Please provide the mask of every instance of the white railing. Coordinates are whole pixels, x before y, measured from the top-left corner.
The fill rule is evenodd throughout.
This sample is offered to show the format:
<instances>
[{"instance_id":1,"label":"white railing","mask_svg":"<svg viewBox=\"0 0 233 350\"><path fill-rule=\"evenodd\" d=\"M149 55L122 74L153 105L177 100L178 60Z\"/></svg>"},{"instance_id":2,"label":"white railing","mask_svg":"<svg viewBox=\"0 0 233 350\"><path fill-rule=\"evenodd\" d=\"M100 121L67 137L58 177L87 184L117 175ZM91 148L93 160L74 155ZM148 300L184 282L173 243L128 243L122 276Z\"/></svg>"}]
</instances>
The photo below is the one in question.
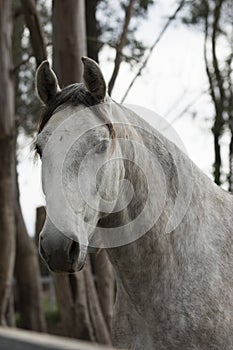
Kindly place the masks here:
<instances>
[{"instance_id":1,"label":"white railing","mask_svg":"<svg viewBox=\"0 0 233 350\"><path fill-rule=\"evenodd\" d=\"M0 350L112 350L115 348L95 345L91 343L83 342L67 338L38 333L9 328L0 328Z\"/></svg>"}]
</instances>

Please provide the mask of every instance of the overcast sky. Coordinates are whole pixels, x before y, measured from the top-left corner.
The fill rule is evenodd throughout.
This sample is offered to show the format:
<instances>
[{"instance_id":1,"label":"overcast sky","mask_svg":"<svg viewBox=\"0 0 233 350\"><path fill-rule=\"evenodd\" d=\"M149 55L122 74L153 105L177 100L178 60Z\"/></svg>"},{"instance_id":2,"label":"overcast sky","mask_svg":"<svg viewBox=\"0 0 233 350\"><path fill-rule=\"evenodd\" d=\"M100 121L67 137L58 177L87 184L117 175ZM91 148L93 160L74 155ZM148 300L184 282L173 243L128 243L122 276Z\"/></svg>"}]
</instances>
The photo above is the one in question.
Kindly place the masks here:
<instances>
[{"instance_id":1,"label":"overcast sky","mask_svg":"<svg viewBox=\"0 0 233 350\"><path fill-rule=\"evenodd\" d=\"M131 104L136 104L148 108L166 119L175 129L184 143L190 157L207 175L211 177L212 167L214 157L213 148L213 142L210 130L212 123L211 117L213 113L207 90L208 86L203 59L203 37L202 32L177 24L171 26L167 31L151 56L146 68L131 90L125 102ZM36 207L45 204L40 183L40 161L35 163L29 145L25 144L25 140L22 140L20 156L19 177L21 196L21 203L27 227L31 236L34 232ZM176 7L174 0L160 1L150 11L149 18L141 27L139 33L140 38L149 46L154 42L166 20L166 16L172 15ZM120 101L135 73L131 70L123 63L113 93L113 97L116 101ZM109 80L113 66L105 59L111 52L107 48L100 54L100 64L106 80ZM189 111L180 116L180 113L190 104L194 104L190 111L198 111L194 119Z\"/></svg>"}]
</instances>

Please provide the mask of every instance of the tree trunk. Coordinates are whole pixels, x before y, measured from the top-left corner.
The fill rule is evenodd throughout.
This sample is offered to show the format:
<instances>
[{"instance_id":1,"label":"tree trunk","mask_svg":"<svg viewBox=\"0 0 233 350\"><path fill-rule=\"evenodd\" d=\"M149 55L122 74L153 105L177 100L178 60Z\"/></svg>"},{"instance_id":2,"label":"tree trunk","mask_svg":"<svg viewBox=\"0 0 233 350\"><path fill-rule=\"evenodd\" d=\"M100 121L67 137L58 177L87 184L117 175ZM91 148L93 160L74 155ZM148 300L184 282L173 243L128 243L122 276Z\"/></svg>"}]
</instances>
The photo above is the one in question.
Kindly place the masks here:
<instances>
[{"instance_id":1,"label":"tree trunk","mask_svg":"<svg viewBox=\"0 0 233 350\"><path fill-rule=\"evenodd\" d=\"M101 47L101 45L98 41L100 33L100 29L96 18L96 10L99 0L86 0L85 3L86 9L88 9L88 11L86 11L86 22L87 42L87 52L88 56L97 62L98 62L98 54Z\"/></svg>"},{"instance_id":2,"label":"tree trunk","mask_svg":"<svg viewBox=\"0 0 233 350\"><path fill-rule=\"evenodd\" d=\"M13 272L15 256L15 226L14 213L15 191L15 144L14 139L15 135L14 114L14 92L12 76L11 72L12 68L12 45L11 47L12 33L11 2L7 0L0 0L0 70L1 74L0 85L0 160L1 164L0 169L0 241L1 239L0 249L0 325L6 325L6 313L11 291L13 276Z\"/></svg>"},{"instance_id":3,"label":"tree trunk","mask_svg":"<svg viewBox=\"0 0 233 350\"><path fill-rule=\"evenodd\" d=\"M10 295L6 312L6 322L9 327L15 327L15 317L14 300L14 284L11 289L11 291Z\"/></svg>"},{"instance_id":4,"label":"tree trunk","mask_svg":"<svg viewBox=\"0 0 233 350\"><path fill-rule=\"evenodd\" d=\"M217 59L216 48L218 28L223 0L219 0L215 3L215 7L213 11L214 18L212 22L209 18L210 16L210 9L208 9L205 19L205 28L204 35L205 33L204 44L204 54L205 66L210 88L210 94L214 104L215 112L215 117L214 124L212 128L212 131L214 139L214 144L215 158L213 166L214 168L214 180L219 186L221 183L221 167L222 163L221 156L221 151L220 138L223 131L224 121L223 115L224 111L225 95L223 85L223 80L220 72L218 58ZM211 43L211 60L208 60L208 53L207 51L208 41L212 42Z\"/></svg>"},{"instance_id":5,"label":"tree trunk","mask_svg":"<svg viewBox=\"0 0 233 350\"><path fill-rule=\"evenodd\" d=\"M111 342L109 332L104 318L102 313L94 283L90 265L88 262L83 271L72 275L59 275L53 274L55 286L56 295L63 326L68 335L82 339L87 339L101 343L110 344ZM70 0L69 6L62 0L53 1L53 58L54 68L61 86L65 86L72 83L82 81L82 71L81 56L86 55L85 9L85 4L84 0Z\"/></svg>"},{"instance_id":6,"label":"tree trunk","mask_svg":"<svg viewBox=\"0 0 233 350\"><path fill-rule=\"evenodd\" d=\"M16 256L15 273L18 287L20 319L20 327L26 329L42 332L46 331L46 324L42 304L42 290L40 278L41 277L40 273L37 250L33 240L28 235L22 214L19 199L19 192L15 203L16 228Z\"/></svg>"},{"instance_id":7,"label":"tree trunk","mask_svg":"<svg viewBox=\"0 0 233 350\"><path fill-rule=\"evenodd\" d=\"M39 254L38 247L39 239L39 235L43 227L45 220L46 216L46 212L45 207L41 206L43 207L38 207L36 211L36 216L35 235L35 242L37 249L37 253L39 261L40 272L41 276L49 276L50 274L49 270L46 264Z\"/></svg>"},{"instance_id":8,"label":"tree trunk","mask_svg":"<svg viewBox=\"0 0 233 350\"><path fill-rule=\"evenodd\" d=\"M35 243L38 248L39 238L39 234L43 227L45 220L46 216L46 212L45 207L41 206L42 207L38 207L36 211L36 215L35 232Z\"/></svg>"},{"instance_id":9,"label":"tree trunk","mask_svg":"<svg viewBox=\"0 0 233 350\"><path fill-rule=\"evenodd\" d=\"M42 61L46 59L47 55L46 49L45 40L40 19L36 8L36 4L35 0L21 0L22 5L27 26L30 32L30 39L34 54L36 59L37 65L38 66Z\"/></svg>"},{"instance_id":10,"label":"tree trunk","mask_svg":"<svg viewBox=\"0 0 233 350\"><path fill-rule=\"evenodd\" d=\"M96 282L98 295L100 304L106 324L110 332L111 328L113 308L115 297L115 281L113 271L113 269L106 252L103 248L97 254L93 254L93 258L94 268L96 276Z\"/></svg>"},{"instance_id":11,"label":"tree trunk","mask_svg":"<svg viewBox=\"0 0 233 350\"><path fill-rule=\"evenodd\" d=\"M112 315L113 311L113 306L115 298L115 281L112 266L107 255L105 249L100 249L97 254L91 254L91 260L96 278L96 284L99 301L102 312L107 326L109 331L111 330ZM101 46L98 44L98 40L100 32L98 28L98 23L96 17L96 8L99 0L86 0L86 8L88 8L88 12L86 12L87 45L88 56L98 62L98 54Z\"/></svg>"},{"instance_id":12,"label":"tree trunk","mask_svg":"<svg viewBox=\"0 0 233 350\"><path fill-rule=\"evenodd\" d=\"M99 300L96 290L93 278L89 257L87 259L87 263L84 270L84 276L87 296L87 300L89 312L95 338L98 343L107 344L111 344L111 340L110 333L107 326Z\"/></svg>"},{"instance_id":13,"label":"tree trunk","mask_svg":"<svg viewBox=\"0 0 233 350\"><path fill-rule=\"evenodd\" d=\"M40 277L40 272L38 262L38 256L34 242L29 236L25 225L19 200L18 178L16 173L16 196L15 211L16 233L16 258L15 273L18 287L20 319L20 327L27 329L38 331L46 331L45 319L42 306L42 291ZM22 59L22 50L21 43L24 27L24 18L23 16L14 22L13 41L13 58L15 67ZM29 3L33 4L33 1L23 1L24 7L24 12L26 12L27 22L31 23L36 17L38 23L39 21L35 9L33 14L29 9L25 8L26 4ZM17 96L19 86L19 72L15 71L15 96ZM13 1L13 8L16 9L18 5L18 1ZM33 34L33 38L37 38L37 35ZM32 35L33 28L29 31ZM42 50L38 50L38 45L37 46L38 53ZM16 130L18 133L18 124Z\"/></svg>"},{"instance_id":14,"label":"tree trunk","mask_svg":"<svg viewBox=\"0 0 233 350\"><path fill-rule=\"evenodd\" d=\"M62 0L57 0L53 2L53 66L61 86L65 86L72 83L80 81L82 76L81 56L86 54L85 14L84 4L84 0L77 1L75 0L70 0L69 6ZM61 275L53 274L56 296L62 322L62 328L64 329L65 335L88 340L94 340L93 333L88 312L86 295L83 272L72 275Z\"/></svg>"},{"instance_id":15,"label":"tree trunk","mask_svg":"<svg viewBox=\"0 0 233 350\"><path fill-rule=\"evenodd\" d=\"M86 38L85 15L85 4L84 0L69 0L69 6L67 6L67 2L63 0L53 1L53 42L54 52L53 61L58 80L63 87L81 80L82 74L81 56L86 55Z\"/></svg>"},{"instance_id":16,"label":"tree trunk","mask_svg":"<svg viewBox=\"0 0 233 350\"><path fill-rule=\"evenodd\" d=\"M233 127L232 125L231 136L229 147L229 180L228 178L229 186L229 191L233 192ZM233 124L233 120L232 120L229 122Z\"/></svg>"},{"instance_id":17,"label":"tree trunk","mask_svg":"<svg viewBox=\"0 0 233 350\"><path fill-rule=\"evenodd\" d=\"M65 274L61 275L57 274L53 274L56 296L59 310L61 317L62 323L62 327L61 327L64 331L64 336L68 336L84 340L96 341L93 330L87 305L87 295L85 287L84 279L84 275L83 271L78 273L70 275Z\"/></svg>"}]
</instances>

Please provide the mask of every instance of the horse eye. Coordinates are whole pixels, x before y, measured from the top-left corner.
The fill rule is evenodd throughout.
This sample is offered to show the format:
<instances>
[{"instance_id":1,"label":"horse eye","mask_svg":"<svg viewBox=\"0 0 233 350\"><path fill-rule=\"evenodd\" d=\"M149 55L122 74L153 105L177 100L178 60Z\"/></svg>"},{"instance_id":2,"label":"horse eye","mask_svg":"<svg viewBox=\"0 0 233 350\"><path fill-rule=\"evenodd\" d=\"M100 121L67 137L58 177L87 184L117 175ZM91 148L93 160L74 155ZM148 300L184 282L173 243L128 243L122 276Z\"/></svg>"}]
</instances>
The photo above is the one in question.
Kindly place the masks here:
<instances>
[{"instance_id":1,"label":"horse eye","mask_svg":"<svg viewBox=\"0 0 233 350\"><path fill-rule=\"evenodd\" d=\"M108 140L104 140L99 144L97 145L96 149L96 153L102 153L106 151L108 146L108 142L109 142Z\"/></svg>"}]
</instances>

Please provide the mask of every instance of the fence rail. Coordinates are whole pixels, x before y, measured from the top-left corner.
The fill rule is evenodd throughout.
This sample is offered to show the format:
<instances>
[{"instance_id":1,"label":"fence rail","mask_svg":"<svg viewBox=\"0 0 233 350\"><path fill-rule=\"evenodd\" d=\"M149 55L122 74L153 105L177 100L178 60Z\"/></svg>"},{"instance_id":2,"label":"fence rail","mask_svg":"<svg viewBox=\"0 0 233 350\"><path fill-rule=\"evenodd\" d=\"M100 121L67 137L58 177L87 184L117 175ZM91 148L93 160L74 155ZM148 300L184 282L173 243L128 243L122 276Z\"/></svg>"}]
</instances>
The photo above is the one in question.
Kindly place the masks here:
<instances>
[{"instance_id":1,"label":"fence rail","mask_svg":"<svg viewBox=\"0 0 233 350\"><path fill-rule=\"evenodd\" d=\"M0 326L0 349L3 350L115 350L111 347L100 346L89 343L78 341L68 338L61 337L38 333L20 330L16 329L2 328Z\"/></svg>"}]
</instances>

